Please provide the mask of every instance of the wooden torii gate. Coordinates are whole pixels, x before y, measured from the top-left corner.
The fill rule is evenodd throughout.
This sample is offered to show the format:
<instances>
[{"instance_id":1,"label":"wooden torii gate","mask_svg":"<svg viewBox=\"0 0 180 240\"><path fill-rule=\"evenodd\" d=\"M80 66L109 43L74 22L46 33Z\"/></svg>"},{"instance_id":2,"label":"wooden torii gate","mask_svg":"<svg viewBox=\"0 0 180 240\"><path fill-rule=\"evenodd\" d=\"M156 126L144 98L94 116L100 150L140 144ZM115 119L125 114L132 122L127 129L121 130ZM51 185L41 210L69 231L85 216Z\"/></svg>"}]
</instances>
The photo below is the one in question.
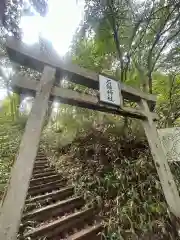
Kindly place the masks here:
<instances>
[{"instance_id":1,"label":"wooden torii gate","mask_svg":"<svg viewBox=\"0 0 180 240\"><path fill-rule=\"evenodd\" d=\"M24 76L17 75L13 80L13 86L15 91L19 93L31 93L35 95L34 103L26 125L25 131L22 138L18 155L11 172L10 182L5 196L1 205L0 220L0 240L14 240L16 238L20 223L29 183L32 173L34 163L38 149L42 129L46 112L48 108L48 103L49 99L53 99L60 100L60 102L100 111L116 114L133 118L140 119L148 141L164 194L166 200L170 210L176 217L180 218L180 200L177 188L170 169L159 139L154 121L158 118L156 114L151 111L156 102L156 97L142 92L124 84L120 83L120 92L119 96L120 102L120 106L111 105L101 102L99 98L99 93L95 96L84 94L68 89L61 88L56 85L57 75L59 79L65 77L71 81L99 91L99 79L103 77L97 73L92 72L61 60L56 53L47 53L41 52L39 48L35 46L28 46L17 40L11 37L7 41L7 50L11 60L21 65L30 67L43 73L39 82ZM123 105L123 99L138 103L138 108L127 107ZM108 82L113 78L107 78Z\"/></svg>"}]
</instances>

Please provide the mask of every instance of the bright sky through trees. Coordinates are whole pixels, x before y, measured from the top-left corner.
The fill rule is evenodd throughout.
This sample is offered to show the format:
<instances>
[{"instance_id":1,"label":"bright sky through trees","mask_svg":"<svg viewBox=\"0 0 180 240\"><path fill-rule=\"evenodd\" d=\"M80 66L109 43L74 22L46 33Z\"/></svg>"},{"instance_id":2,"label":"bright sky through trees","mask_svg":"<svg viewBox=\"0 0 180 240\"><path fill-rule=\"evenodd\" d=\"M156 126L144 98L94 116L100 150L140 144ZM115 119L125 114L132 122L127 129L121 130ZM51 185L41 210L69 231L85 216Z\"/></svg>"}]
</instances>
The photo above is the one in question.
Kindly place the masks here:
<instances>
[{"instance_id":1,"label":"bright sky through trees","mask_svg":"<svg viewBox=\"0 0 180 240\"><path fill-rule=\"evenodd\" d=\"M58 53L58 54L62 56L66 54L68 50L72 40L74 34L79 24L83 17L84 4L84 0L67 0L63 1L57 0L50 0L48 5L49 9L47 14L44 18L34 11L35 16L23 16L21 20L20 25L24 34L23 35L23 41L28 44L33 44L38 41L40 35L49 40L52 44L55 49ZM0 101L6 96L6 90L0 88ZM25 0L26 4L29 4L27 0Z\"/></svg>"},{"instance_id":2,"label":"bright sky through trees","mask_svg":"<svg viewBox=\"0 0 180 240\"><path fill-rule=\"evenodd\" d=\"M78 1L76 0L67 0L63 1L57 0L49 0L49 9L47 14L45 18L42 17L37 14L34 16L26 16L22 17L20 26L22 27L24 34L23 41L29 44L32 44L38 41L39 34L52 42L53 47L55 48L60 55L64 55L67 52L73 36L83 16L84 2L83 0Z\"/></svg>"}]
</instances>

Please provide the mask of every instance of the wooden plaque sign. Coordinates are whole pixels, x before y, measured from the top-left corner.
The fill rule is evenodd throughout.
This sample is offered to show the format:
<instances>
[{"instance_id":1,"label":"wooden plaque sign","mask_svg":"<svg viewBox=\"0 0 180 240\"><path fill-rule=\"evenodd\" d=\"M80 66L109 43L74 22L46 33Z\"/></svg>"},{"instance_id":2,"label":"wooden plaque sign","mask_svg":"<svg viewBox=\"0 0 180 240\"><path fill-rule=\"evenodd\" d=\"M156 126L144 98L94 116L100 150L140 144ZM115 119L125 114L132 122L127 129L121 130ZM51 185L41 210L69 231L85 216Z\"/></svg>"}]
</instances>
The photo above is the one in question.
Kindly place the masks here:
<instances>
[{"instance_id":1,"label":"wooden plaque sign","mask_svg":"<svg viewBox=\"0 0 180 240\"><path fill-rule=\"evenodd\" d=\"M172 128L158 129L159 138L160 138L162 145L163 148L166 155L168 161L180 161L180 129L179 127L176 127Z\"/></svg>"},{"instance_id":2,"label":"wooden plaque sign","mask_svg":"<svg viewBox=\"0 0 180 240\"><path fill-rule=\"evenodd\" d=\"M121 104L121 100L120 93L121 95L119 84L118 82L107 77L100 75L99 76L99 87L100 97L100 101L111 104L118 106L122 105Z\"/></svg>"}]
</instances>

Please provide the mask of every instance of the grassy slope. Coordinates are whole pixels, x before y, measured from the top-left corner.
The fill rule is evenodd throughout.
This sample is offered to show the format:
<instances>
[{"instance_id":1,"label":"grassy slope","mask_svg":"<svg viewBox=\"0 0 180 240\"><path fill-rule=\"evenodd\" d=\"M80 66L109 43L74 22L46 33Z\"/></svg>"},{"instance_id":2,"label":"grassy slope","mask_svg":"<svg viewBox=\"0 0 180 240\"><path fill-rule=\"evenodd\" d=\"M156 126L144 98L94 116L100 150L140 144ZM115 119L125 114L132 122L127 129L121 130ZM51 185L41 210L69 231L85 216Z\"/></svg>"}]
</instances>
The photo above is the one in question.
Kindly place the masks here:
<instances>
[{"instance_id":1,"label":"grassy slope","mask_svg":"<svg viewBox=\"0 0 180 240\"><path fill-rule=\"evenodd\" d=\"M51 138L45 135L45 144L46 150L52 162L57 168L59 172L69 180L69 183L74 185L77 193L83 195L87 200L89 205L94 205L98 206L105 225L107 230L107 239L150 239L149 236L153 239L178 239L173 236L174 232L170 220L170 218L158 178L147 144L142 136L136 135L136 137L129 136L124 138L118 134L123 130L114 125L110 124L90 127L84 131L80 131L73 140L70 144L62 144L65 140L62 130L56 133L51 130ZM10 169L17 153L20 140L24 127L25 120L20 118L17 122L4 118L4 115L0 120L0 197L2 197L4 191L9 177ZM173 170L178 182L180 181L180 173L179 168L173 166ZM80 124L82 127L82 120ZM63 139L63 141L58 140Z\"/></svg>"},{"instance_id":2,"label":"grassy slope","mask_svg":"<svg viewBox=\"0 0 180 240\"><path fill-rule=\"evenodd\" d=\"M18 149L24 126L25 126L25 122L22 118L17 121L13 121L10 117L0 116L0 200L2 199L9 177L11 168L15 159Z\"/></svg>"},{"instance_id":3,"label":"grassy slope","mask_svg":"<svg viewBox=\"0 0 180 240\"><path fill-rule=\"evenodd\" d=\"M133 137L129 137L125 139L117 135L117 131L106 131L95 128L91 129L80 134L74 139L72 143L62 147L58 143L54 146L52 142L46 143L46 148L53 164L55 164L59 172L69 180L69 182L75 186L77 193L82 194L88 200L89 204L98 205L107 230L107 239L173 239L177 239L174 235L174 231L170 219L170 215L167 210L167 207L152 159L148 146L145 140L137 140ZM58 137L61 138L60 132Z\"/></svg>"}]
</instances>

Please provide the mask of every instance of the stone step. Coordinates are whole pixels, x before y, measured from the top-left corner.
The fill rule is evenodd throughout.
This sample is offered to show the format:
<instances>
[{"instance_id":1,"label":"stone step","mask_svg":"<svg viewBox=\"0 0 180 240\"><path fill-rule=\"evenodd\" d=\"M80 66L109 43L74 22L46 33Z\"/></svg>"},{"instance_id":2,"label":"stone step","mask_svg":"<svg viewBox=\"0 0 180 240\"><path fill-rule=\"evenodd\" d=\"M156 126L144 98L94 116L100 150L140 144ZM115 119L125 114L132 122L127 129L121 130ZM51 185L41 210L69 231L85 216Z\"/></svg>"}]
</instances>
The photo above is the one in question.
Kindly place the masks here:
<instances>
[{"instance_id":1,"label":"stone step","mask_svg":"<svg viewBox=\"0 0 180 240\"><path fill-rule=\"evenodd\" d=\"M94 222L96 213L94 208L82 210L77 210L83 207L85 202L82 197L73 197L74 189L72 186L68 187L66 185L67 181L60 179L62 177L57 172L54 166L50 166L48 159L41 150L37 155L34 165L33 173L30 182L27 199L25 203L25 207L20 228L19 230L20 238L30 240L28 239L38 240L42 239L53 240L67 239L68 240L103 240L99 233L102 229L102 224Z\"/></svg>"},{"instance_id":2,"label":"stone step","mask_svg":"<svg viewBox=\"0 0 180 240\"><path fill-rule=\"evenodd\" d=\"M36 160L47 160L47 157L44 155L41 156L37 155L36 158Z\"/></svg>"},{"instance_id":3,"label":"stone step","mask_svg":"<svg viewBox=\"0 0 180 240\"><path fill-rule=\"evenodd\" d=\"M40 239L38 238L44 236L48 239L52 239L52 237L57 235L58 234L60 240L60 235L62 235L70 229L73 228L75 228L77 224L84 223L84 221L93 217L94 215L94 209L90 208L92 209L86 209L86 210L74 213L71 214L65 217L63 217L48 224L43 225L28 232L24 234L24 238L31 238Z\"/></svg>"},{"instance_id":4,"label":"stone step","mask_svg":"<svg viewBox=\"0 0 180 240\"><path fill-rule=\"evenodd\" d=\"M46 183L51 182L56 180L60 180L60 175L56 174L55 175L45 176L46 177L32 178L30 181L30 186L32 186L42 183Z\"/></svg>"},{"instance_id":5,"label":"stone step","mask_svg":"<svg viewBox=\"0 0 180 240\"><path fill-rule=\"evenodd\" d=\"M55 168L48 165L44 165L46 166L34 166L33 173L33 174L36 173L41 173L46 172L51 170L55 170Z\"/></svg>"},{"instance_id":6,"label":"stone step","mask_svg":"<svg viewBox=\"0 0 180 240\"><path fill-rule=\"evenodd\" d=\"M34 165L34 169L43 169L49 167L50 167L48 163L47 162L42 164L38 163L35 162Z\"/></svg>"},{"instance_id":7,"label":"stone step","mask_svg":"<svg viewBox=\"0 0 180 240\"><path fill-rule=\"evenodd\" d=\"M47 167L43 169L33 169L33 175L38 174L46 174L47 172L51 173L49 172L53 172L57 173L54 168L50 167Z\"/></svg>"},{"instance_id":8,"label":"stone step","mask_svg":"<svg viewBox=\"0 0 180 240\"><path fill-rule=\"evenodd\" d=\"M41 160L47 159L48 158L44 155L38 155L37 154L36 159Z\"/></svg>"},{"instance_id":9,"label":"stone step","mask_svg":"<svg viewBox=\"0 0 180 240\"><path fill-rule=\"evenodd\" d=\"M51 191L56 190L65 185L66 181L64 180L58 180L56 181L44 184L41 184L36 186L30 187L28 191L28 195L31 196L42 194L46 192L53 192Z\"/></svg>"},{"instance_id":10,"label":"stone step","mask_svg":"<svg viewBox=\"0 0 180 240\"><path fill-rule=\"evenodd\" d=\"M101 232L103 228L101 223L97 223L96 225L87 227L88 228L83 229L68 237L67 240L100 240L102 239Z\"/></svg>"},{"instance_id":11,"label":"stone step","mask_svg":"<svg viewBox=\"0 0 180 240\"><path fill-rule=\"evenodd\" d=\"M46 160L35 160L35 165L41 165L48 164L49 166L49 162Z\"/></svg>"},{"instance_id":12,"label":"stone step","mask_svg":"<svg viewBox=\"0 0 180 240\"><path fill-rule=\"evenodd\" d=\"M33 174L40 173L41 173L54 170L55 172L55 168L54 167L46 166L44 168L40 167L41 168L37 167L33 169Z\"/></svg>"},{"instance_id":13,"label":"stone step","mask_svg":"<svg viewBox=\"0 0 180 240\"><path fill-rule=\"evenodd\" d=\"M46 198L50 198L54 199L55 197L55 199L59 197L62 193L62 195L68 193L66 194L71 193L75 192L74 191L74 188L72 187L66 187L64 188L63 188L59 190L53 191L55 192L48 193L41 195L31 198L27 199L26 202L26 203L30 203L38 201L46 200Z\"/></svg>"},{"instance_id":14,"label":"stone step","mask_svg":"<svg viewBox=\"0 0 180 240\"><path fill-rule=\"evenodd\" d=\"M50 171L42 172L42 171L39 173L35 173L32 175L33 179L39 178L47 176L49 176L57 174L58 173L54 170L48 170Z\"/></svg>"},{"instance_id":15,"label":"stone step","mask_svg":"<svg viewBox=\"0 0 180 240\"><path fill-rule=\"evenodd\" d=\"M40 204L42 206L46 203L51 203L49 202L60 200L64 200L64 199L73 195L74 191L73 187L65 187L67 188L63 188L59 190L55 191L51 193L43 194L45 195L40 195L36 197L30 198L26 200L26 208L27 208L31 205L35 206L35 208L37 204Z\"/></svg>"},{"instance_id":16,"label":"stone step","mask_svg":"<svg viewBox=\"0 0 180 240\"><path fill-rule=\"evenodd\" d=\"M52 204L42 208L36 209L25 214L24 214L22 219L23 221L28 220L28 221L34 219L32 220L40 221L40 220L44 221L50 217L58 216L71 211L74 209L81 207L84 203L84 200L80 197L74 197L66 200L60 201L54 204Z\"/></svg>"}]
</instances>

